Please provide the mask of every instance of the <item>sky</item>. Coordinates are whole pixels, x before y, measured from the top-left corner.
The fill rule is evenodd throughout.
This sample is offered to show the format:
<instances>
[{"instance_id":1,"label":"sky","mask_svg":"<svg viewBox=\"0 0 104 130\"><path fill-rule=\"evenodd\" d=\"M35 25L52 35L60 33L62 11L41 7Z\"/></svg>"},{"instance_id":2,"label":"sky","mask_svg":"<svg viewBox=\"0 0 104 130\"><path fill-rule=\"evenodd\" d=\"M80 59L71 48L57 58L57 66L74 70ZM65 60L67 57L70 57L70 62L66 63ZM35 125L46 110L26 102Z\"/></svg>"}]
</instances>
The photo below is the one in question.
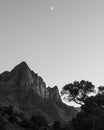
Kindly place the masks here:
<instances>
[{"instance_id":1,"label":"sky","mask_svg":"<svg viewBox=\"0 0 104 130\"><path fill-rule=\"evenodd\" d=\"M59 87L60 91L64 85L70 83L74 82L76 80L80 81L82 79L91 81L96 86L104 85L104 0L0 0L0 73L6 70L10 70L22 61L26 61L30 68L40 75L44 80L48 86L52 87L56 85Z\"/></svg>"}]
</instances>

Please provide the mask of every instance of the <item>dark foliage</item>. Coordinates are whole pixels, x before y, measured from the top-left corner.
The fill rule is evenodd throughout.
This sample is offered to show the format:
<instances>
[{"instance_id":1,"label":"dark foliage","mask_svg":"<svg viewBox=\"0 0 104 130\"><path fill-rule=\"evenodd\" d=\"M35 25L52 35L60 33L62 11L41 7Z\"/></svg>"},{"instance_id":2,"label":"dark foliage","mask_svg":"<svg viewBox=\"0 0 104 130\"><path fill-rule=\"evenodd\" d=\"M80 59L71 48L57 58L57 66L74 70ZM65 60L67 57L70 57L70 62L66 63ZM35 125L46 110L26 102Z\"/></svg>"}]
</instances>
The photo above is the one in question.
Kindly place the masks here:
<instances>
[{"instance_id":1,"label":"dark foliage","mask_svg":"<svg viewBox=\"0 0 104 130\"><path fill-rule=\"evenodd\" d=\"M40 127L44 127L44 129L47 128L48 125L46 120L43 116L39 115L38 116L32 115L32 118L31 116L30 121L32 121L32 122L34 126L34 127L39 128Z\"/></svg>"},{"instance_id":2,"label":"dark foliage","mask_svg":"<svg viewBox=\"0 0 104 130\"><path fill-rule=\"evenodd\" d=\"M60 121L54 121L53 128L53 130L60 130L61 126L61 125Z\"/></svg>"},{"instance_id":3,"label":"dark foliage","mask_svg":"<svg viewBox=\"0 0 104 130\"><path fill-rule=\"evenodd\" d=\"M8 129L8 128L6 125L8 124L13 127L13 126L17 124L18 127L23 128L26 130L38 130L43 129L41 130L46 130L48 125L46 120L43 116L39 115L38 116L32 115L33 116L29 119L26 117L25 117L24 113L18 111L18 112L15 111L13 107L14 106L2 106L4 107L0 107L0 130L4 129ZM7 128L5 128L6 126Z\"/></svg>"},{"instance_id":4,"label":"dark foliage","mask_svg":"<svg viewBox=\"0 0 104 130\"><path fill-rule=\"evenodd\" d=\"M89 94L95 91L94 89L94 85L90 82L88 81L82 80L79 82L80 81L76 81L72 83L68 84L64 86L62 92L61 93L62 95L67 94L67 98L69 102L72 101L73 101L78 104L83 105L85 100L88 96Z\"/></svg>"},{"instance_id":5,"label":"dark foliage","mask_svg":"<svg viewBox=\"0 0 104 130\"><path fill-rule=\"evenodd\" d=\"M45 118L43 117L45 116L39 115L33 115L29 118L24 115L25 114L19 111L15 111L13 107L14 106L2 106L4 107L0 107L0 130L8 130L8 128L10 129L14 128L14 130L16 129L17 130L16 126L17 127L18 125L18 130L22 130L20 129L27 130L69 130L71 128L70 125L71 127L70 123L65 123L67 124L62 125L60 121L54 121L54 123L52 124L48 124Z\"/></svg>"},{"instance_id":6,"label":"dark foliage","mask_svg":"<svg viewBox=\"0 0 104 130\"><path fill-rule=\"evenodd\" d=\"M72 125L73 130L104 130L104 94L102 93L98 93L97 95L89 97L88 96L84 102L84 105L81 106L81 112L78 113L76 117L76 119L75 117L72 121L71 127Z\"/></svg>"}]
</instances>

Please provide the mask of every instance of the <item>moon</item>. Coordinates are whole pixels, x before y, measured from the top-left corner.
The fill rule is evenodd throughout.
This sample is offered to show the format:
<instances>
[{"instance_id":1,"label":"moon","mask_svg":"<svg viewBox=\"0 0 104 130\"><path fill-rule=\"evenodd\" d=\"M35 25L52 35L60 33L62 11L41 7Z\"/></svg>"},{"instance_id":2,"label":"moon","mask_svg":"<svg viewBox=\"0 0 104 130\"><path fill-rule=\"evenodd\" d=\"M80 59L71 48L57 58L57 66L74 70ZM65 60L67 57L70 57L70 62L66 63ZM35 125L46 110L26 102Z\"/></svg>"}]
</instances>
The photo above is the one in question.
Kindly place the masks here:
<instances>
[{"instance_id":1,"label":"moon","mask_svg":"<svg viewBox=\"0 0 104 130\"><path fill-rule=\"evenodd\" d=\"M52 12L55 8L54 6L51 6L51 7Z\"/></svg>"}]
</instances>

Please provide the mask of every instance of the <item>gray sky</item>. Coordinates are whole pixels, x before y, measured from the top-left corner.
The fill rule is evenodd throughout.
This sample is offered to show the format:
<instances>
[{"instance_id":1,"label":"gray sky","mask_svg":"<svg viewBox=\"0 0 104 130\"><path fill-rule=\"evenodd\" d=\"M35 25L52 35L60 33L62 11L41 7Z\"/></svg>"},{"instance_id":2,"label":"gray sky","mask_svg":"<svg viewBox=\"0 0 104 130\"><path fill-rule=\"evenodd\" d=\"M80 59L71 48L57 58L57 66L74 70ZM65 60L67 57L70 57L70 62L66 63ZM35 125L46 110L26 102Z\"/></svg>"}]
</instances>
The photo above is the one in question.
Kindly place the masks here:
<instances>
[{"instance_id":1,"label":"gray sky","mask_svg":"<svg viewBox=\"0 0 104 130\"><path fill-rule=\"evenodd\" d=\"M16 65L22 61L26 61L30 68L37 72L41 76L42 76L47 85L51 86L58 85L60 89L66 84L74 81L75 80L79 80L83 79L91 81L94 85L104 85L104 0L0 0L0 72L3 72L5 70L10 70ZM52 6L54 6L54 10L51 9Z\"/></svg>"}]
</instances>

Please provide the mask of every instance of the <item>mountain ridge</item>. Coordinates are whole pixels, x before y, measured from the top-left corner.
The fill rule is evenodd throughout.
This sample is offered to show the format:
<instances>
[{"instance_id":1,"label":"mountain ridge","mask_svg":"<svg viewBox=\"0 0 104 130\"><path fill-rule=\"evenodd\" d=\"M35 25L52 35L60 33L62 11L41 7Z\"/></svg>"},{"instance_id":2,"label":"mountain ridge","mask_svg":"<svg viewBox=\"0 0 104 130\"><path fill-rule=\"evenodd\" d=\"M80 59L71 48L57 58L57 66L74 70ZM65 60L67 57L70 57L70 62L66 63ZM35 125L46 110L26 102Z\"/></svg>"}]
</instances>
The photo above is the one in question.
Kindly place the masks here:
<instances>
[{"instance_id":1,"label":"mountain ridge","mask_svg":"<svg viewBox=\"0 0 104 130\"><path fill-rule=\"evenodd\" d=\"M34 113L36 113L34 114L40 113L46 117L49 122L53 121L54 120L66 121L70 120L75 116L77 112L74 107L70 107L66 105L62 102L61 97L59 93L58 87L56 86L52 88L49 87L47 88L45 83L41 76L38 76L38 74L34 72L28 66L26 62L21 62L21 63L14 67L10 72L8 71L6 71L1 74L0 75L0 104L10 105L14 105L19 109L26 113L28 116Z\"/></svg>"}]
</instances>

